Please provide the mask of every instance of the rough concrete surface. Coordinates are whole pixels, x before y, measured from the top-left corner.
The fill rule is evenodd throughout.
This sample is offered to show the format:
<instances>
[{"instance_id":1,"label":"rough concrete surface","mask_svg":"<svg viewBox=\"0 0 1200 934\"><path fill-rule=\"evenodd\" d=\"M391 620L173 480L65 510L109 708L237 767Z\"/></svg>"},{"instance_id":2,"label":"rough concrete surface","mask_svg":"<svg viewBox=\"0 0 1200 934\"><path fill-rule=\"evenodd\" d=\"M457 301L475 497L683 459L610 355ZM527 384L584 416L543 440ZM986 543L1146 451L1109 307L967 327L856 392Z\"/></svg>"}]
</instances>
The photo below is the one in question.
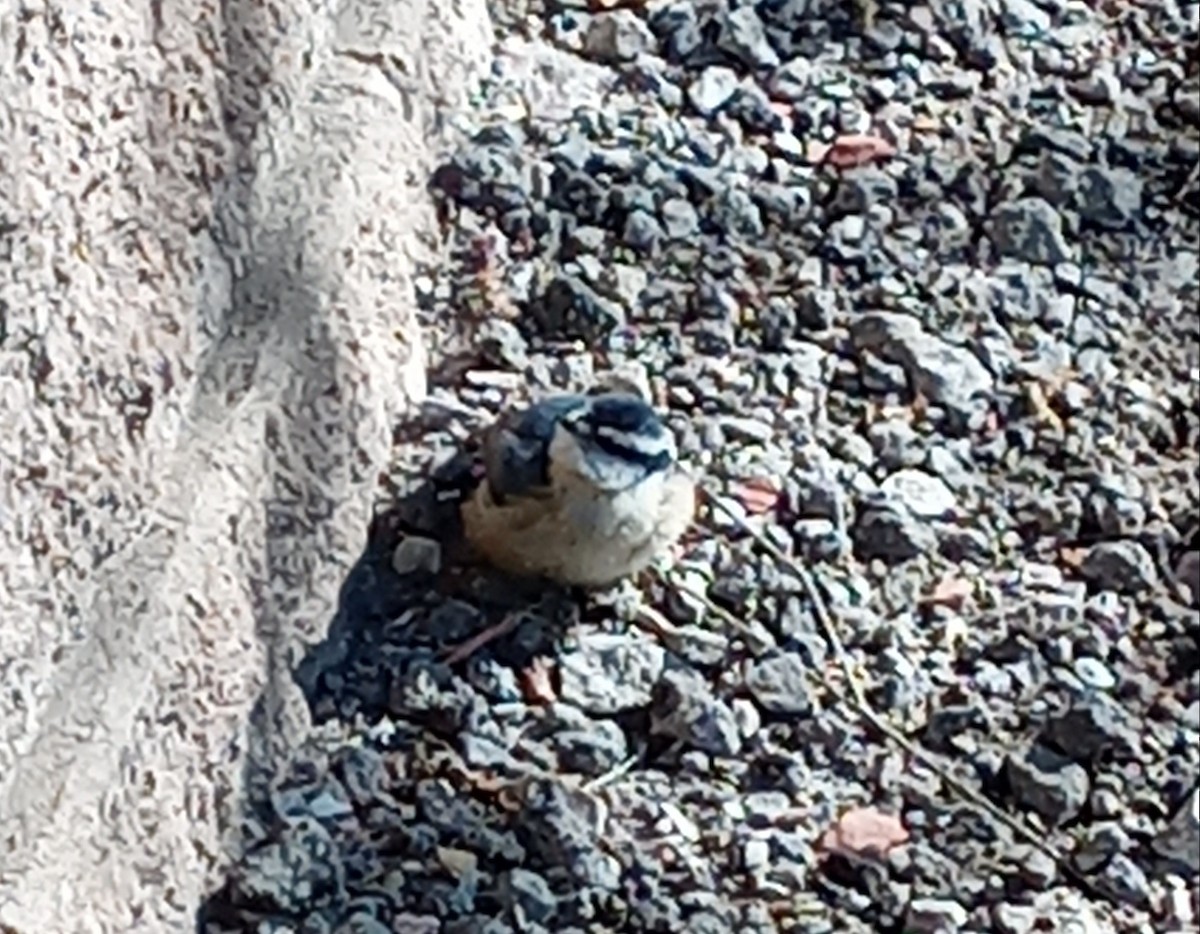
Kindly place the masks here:
<instances>
[{"instance_id":1,"label":"rough concrete surface","mask_svg":"<svg viewBox=\"0 0 1200 934\"><path fill-rule=\"evenodd\" d=\"M491 31L482 1L350 0L340 2L16 2L0 18L0 570L0 930L24 933L191 929L198 900L217 883L238 829L227 824L277 756L306 732L307 716L286 669L297 648L322 632L365 529L372 487L387 456L394 417L424 389L423 361L410 293L410 264L429 250L431 219L424 188L445 108L460 107L487 59Z\"/></svg>"}]
</instances>

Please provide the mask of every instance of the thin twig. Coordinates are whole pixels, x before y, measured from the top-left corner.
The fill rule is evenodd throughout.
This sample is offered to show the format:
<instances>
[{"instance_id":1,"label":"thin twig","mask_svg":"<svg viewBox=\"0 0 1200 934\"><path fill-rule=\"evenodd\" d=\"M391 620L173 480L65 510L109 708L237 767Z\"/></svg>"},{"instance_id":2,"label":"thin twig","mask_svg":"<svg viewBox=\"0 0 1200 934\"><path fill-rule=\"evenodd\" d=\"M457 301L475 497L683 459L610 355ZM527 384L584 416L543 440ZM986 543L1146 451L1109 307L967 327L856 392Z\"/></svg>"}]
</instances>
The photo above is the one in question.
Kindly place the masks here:
<instances>
[{"instance_id":1,"label":"thin twig","mask_svg":"<svg viewBox=\"0 0 1200 934\"><path fill-rule=\"evenodd\" d=\"M582 791L591 792L622 778L632 770L639 760L639 755L632 755L627 758L608 771L580 785Z\"/></svg>"}]
</instances>

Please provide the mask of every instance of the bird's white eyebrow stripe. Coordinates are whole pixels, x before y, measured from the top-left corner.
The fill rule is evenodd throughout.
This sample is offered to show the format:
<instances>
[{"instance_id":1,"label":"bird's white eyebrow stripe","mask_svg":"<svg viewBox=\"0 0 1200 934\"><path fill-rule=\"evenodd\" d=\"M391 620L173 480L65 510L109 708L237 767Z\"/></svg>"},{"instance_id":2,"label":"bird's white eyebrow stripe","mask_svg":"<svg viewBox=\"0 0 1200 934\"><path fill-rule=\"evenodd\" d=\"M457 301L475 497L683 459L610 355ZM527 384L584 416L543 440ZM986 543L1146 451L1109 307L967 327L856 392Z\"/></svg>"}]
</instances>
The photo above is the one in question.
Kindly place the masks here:
<instances>
[{"instance_id":1,"label":"bird's white eyebrow stripe","mask_svg":"<svg viewBox=\"0 0 1200 934\"><path fill-rule=\"evenodd\" d=\"M630 433L621 431L610 426L601 426L595 428L596 435L604 437L622 448L648 455L654 455L672 451L673 446L670 436L665 432L656 438L650 437L641 433Z\"/></svg>"}]
</instances>

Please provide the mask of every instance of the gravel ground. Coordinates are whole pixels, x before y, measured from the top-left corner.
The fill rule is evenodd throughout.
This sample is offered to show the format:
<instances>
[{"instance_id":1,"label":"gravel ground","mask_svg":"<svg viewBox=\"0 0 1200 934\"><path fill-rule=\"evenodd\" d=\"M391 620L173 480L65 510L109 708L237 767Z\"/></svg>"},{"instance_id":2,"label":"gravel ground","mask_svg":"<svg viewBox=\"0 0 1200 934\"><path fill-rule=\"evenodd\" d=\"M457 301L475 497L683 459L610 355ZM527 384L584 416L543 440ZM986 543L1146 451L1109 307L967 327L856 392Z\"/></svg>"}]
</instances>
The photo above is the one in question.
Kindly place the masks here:
<instances>
[{"instance_id":1,"label":"gravel ground","mask_svg":"<svg viewBox=\"0 0 1200 934\"><path fill-rule=\"evenodd\" d=\"M446 260L420 280L434 387L425 409L397 431L397 457L369 546L345 587L340 614L296 672L322 728L274 793L271 812L246 815L246 857L209 905L204 929L273 932L735 931L1110 932L1195 930L1200 859L1200 693L1197 280L1200 5L1032 0L841 4L807 0L537 4L493 10L502 37L491 80L433 183L443 214ZM464 563L452 529L457 498L470 480L472 436L506 403L605 381L637 386L662 406L705 493L701 517L678 562L607 594L537 593ZM446 664L444 649L515 613L516 630L457 665Z\"/></svg>"}]
</instances>

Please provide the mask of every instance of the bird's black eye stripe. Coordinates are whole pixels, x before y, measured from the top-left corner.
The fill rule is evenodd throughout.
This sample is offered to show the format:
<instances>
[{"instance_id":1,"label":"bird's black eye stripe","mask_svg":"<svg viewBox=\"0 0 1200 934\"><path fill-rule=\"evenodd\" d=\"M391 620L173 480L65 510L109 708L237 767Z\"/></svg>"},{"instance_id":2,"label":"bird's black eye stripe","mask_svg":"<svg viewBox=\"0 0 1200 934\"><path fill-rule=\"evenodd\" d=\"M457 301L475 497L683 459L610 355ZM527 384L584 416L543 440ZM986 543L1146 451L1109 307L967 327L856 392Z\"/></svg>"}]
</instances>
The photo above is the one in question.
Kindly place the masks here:
<instances>
[{"instance_id":1,"label":"bird's black eye stripe","mask_svg":"<svg viewBox=\"0 0 1200 934\"><path fill-rule=\"evenodd\" d=\"M608 454L633 464L641 465L649 472L653 472L666 469L672 462L672 457L670 451L665 449L653 452L630 447L622 444L616 439L602 433L592 433L591 438L592 442L601 450Z\"/></svg>"}]
</instances>

